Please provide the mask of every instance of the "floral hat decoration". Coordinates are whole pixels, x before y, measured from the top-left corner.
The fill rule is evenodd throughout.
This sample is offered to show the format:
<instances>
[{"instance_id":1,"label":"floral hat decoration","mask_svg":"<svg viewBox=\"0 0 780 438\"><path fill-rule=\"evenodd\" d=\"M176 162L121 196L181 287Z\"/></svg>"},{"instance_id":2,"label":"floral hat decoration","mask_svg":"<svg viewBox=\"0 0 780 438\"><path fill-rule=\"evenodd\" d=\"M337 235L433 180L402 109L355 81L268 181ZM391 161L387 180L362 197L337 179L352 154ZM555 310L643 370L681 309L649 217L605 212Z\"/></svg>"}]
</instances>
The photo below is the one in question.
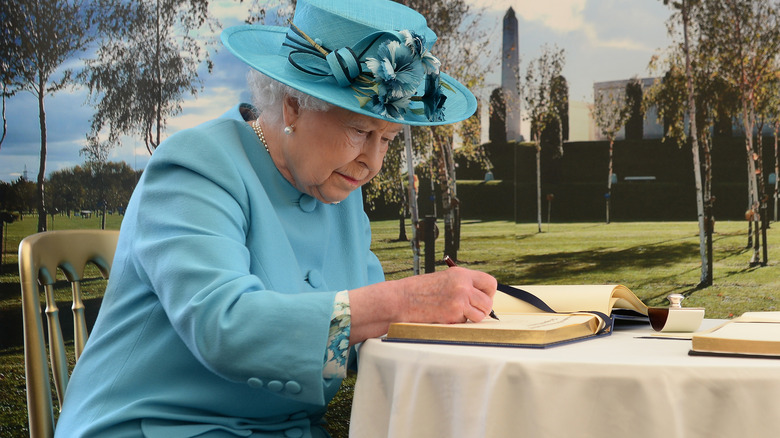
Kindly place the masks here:
<instances>
[{"instance_id":1,"label":"floral hat decoration","mask_svg":"<svg viewBox=\"0 0 780 438\"><path fill-rule=\"evenodd\" d=\"M413 125L442 125L464 120L474 113L477 106L475 97L467 88L440 70L441 62L430 52L437 35L428 27L425 17L405 6L388 0L298 0L294 16L288 27L257 25L244 25L227 28L221 35L223 43L233 54L253 68L287 85L332 104L362 114L397 123Z\"/></svg>"}]
</instances>

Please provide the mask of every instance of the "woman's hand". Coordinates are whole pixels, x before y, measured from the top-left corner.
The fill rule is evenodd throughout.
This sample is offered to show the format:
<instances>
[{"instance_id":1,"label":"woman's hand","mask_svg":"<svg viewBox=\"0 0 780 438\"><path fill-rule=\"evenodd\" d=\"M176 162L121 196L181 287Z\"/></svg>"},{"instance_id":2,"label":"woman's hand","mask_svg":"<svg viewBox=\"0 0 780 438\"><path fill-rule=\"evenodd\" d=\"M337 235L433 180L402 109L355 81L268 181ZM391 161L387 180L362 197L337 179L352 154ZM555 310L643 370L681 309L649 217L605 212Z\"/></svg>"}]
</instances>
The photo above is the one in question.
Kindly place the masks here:
<instances>
[{"instance_id":1,"label":"woman's hand","mask_svg":"<svg viewBox=\"0 0 780 438\"><path fill-rule=\"evenodd\" d=\"M403 288L400 321L409 322L448 323L465 322L467 319L476 322L480 321L488 315L492 306L492 297L496 290L497 284L495 279L491 276L482 272L456 267L443 271L419 276L409 277L399 281Z\"/></svg>"},{"instance_id":2,"label":"woman's hand","mask_svg":"<svg viewBox=\"0 0 780 438\"><path fill-rule=\"evenodd\" d=\"M491 275L478 271L457 267L453 267L439 272L409 277L399 280L383 282L350 291L351 327L350 342L354 344L369 338L383 335L391 322L457 323L469 320L479 322L488 315L492 307L492 298L496 291L497 282Z\"/></svg>"}]
</instances>

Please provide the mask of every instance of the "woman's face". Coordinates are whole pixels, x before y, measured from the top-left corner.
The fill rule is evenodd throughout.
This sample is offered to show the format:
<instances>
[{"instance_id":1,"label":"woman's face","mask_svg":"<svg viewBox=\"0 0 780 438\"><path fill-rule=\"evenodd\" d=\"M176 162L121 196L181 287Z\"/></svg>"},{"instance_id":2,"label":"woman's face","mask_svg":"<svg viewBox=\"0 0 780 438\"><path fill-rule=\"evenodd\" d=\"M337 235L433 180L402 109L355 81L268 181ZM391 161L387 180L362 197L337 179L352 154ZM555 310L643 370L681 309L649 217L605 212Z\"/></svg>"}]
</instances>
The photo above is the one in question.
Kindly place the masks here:
<instances>
[{"instance_id":1,"label":"woman's face","mask_svg":"<svg viewBox=\"0 0 780 438\"><path fill-rule=\"evenodd\" d=\"M289 136L284 136L286 143L282 150L283 159L277 165L284 176L298 189L325 203L341 202L354 190L366 183L380 171L389 143L402 130L402 125L385 121L362 115L335 106L327 111L298 111L294 123L294 132Z\"/></svg>"}]
</instances>

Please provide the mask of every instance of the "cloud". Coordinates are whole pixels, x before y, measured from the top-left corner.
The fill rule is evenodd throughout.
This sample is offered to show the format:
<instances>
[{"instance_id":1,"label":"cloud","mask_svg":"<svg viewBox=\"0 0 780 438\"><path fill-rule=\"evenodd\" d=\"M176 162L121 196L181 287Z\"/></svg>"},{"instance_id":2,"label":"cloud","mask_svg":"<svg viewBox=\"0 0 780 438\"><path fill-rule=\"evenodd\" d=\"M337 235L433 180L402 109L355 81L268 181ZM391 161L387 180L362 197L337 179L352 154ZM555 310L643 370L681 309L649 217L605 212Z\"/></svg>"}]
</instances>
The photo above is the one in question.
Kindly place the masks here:
<instances>
[{"instance_id":1,"label":"cloud","mask_svg":"<svg viewBox=\"0 0 780 438\"><path fill-rule=\"evenodd\" d=\"M533 22L538 22L558 33L565 33L583 28L582 13L586 4L586 0L559 0L537 1L526 1L521 3L516 0L469 0L474 8L484 8L488 11L505 13L511 6L518 19Z\"/></svg>"},{"instance_id":2,"label":"cloud","mask_svg":"<svg viewBox=\"0 0 780 438\"><path fill-rule=\"evenodd\" d=\"M169 135L182 129L192 127L217 117L239 103L239 96L243 89L239 89L232 87L220 86L216 85L209 88L207 92L198 97L198 99L184 102L182 113L169 121L167 131Z\"/></svg>"},{"instance_id":3,"label":"cloud","mask_svg":"<svg viewBox=\"0 0 780 438\"><path fill-rule=\"evenodd\" d=\"M536 21L540 22L547 27L558 33L566 33L576 31L588 27L583 20L582 12L585 7L585 0L555 0L557 1L537 2L528 2L522 7L515 11L518 16L528 21Z\"/></svg>"},{"instance_id":4,"label":"cloud","mask_svg":"<svg viewBox=\"0 0 780 438\"><path fill-rule=\"evenodd\" d=\"M664 10L663 5L648 5L632 0L591 1L583 0L552 0L543 2L527 1L520 4L515 0L469 0L475 8L485 8L489 11L503 13L511 6L520 22L540 27L560 38L572 33L584 39L583 43L593 48L646 51L656 48L648 44L648 37L658 33L657 10Z\"/></svg>"}]
</instances>

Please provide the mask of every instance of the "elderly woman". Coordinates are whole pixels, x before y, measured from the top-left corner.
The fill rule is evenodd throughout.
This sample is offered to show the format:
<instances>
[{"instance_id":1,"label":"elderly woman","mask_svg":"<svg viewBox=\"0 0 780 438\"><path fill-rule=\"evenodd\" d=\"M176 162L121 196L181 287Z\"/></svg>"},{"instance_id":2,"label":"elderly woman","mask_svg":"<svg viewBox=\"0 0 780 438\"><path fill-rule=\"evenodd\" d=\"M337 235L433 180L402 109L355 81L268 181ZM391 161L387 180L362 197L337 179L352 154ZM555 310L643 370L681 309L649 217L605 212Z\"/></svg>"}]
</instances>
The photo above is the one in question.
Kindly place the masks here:
<instances>
[{"instance_id":1,"label":"elderly woman","mask_svg":"<svg viewBox=\"0 0 780 438\"><path fill-rule=\"evenodd\" d=\"M489 274L458 268L386 282L378 260L370 251L370 231L359 188L379 172L390 141L400 133L403 124L431 125L459 121L474 113L476 99L459 83L439 70L439 61L428 51L435 38L421 15L396 3L379 0L299 0L291 28L248 26L226 29L222 38L228 49L256 70L249 77L256 105L240 104L218 119L173 135L155 151L131 200L122 227L109 286L89 342L72 375L57 428L57 437L146 437L328 436L322 426L322 414L356 355L353 345L385 333L391 321L442 322L481 321L490 310L497 282Z\"/></svg>"}]
</instances>

